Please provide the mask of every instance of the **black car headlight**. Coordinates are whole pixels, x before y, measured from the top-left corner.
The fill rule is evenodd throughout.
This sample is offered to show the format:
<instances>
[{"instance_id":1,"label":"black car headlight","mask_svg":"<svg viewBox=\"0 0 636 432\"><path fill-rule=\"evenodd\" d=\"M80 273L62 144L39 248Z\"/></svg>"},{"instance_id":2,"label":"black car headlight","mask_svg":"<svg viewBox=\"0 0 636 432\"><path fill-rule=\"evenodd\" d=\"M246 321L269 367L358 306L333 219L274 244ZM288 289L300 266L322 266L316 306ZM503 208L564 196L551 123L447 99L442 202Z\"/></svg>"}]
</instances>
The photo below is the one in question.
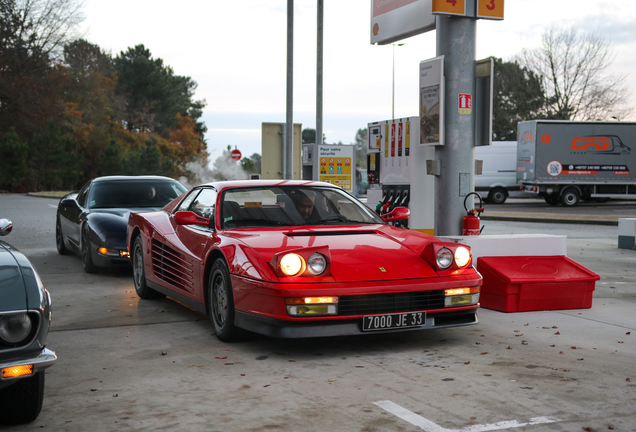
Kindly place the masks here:
<instances>
[{"instance_id":1,"label":"black car headlight","mask_svg":"<svg viewBox=\"0 0 636 432\"><path fill-rule=\"evenodd\" d=\"M34 325L29 315L25 312L20 312L18 313L13 313L0 315L0 339L7 344L18 344L22 342L30 336Z\"/></svg>"}]
</instances>

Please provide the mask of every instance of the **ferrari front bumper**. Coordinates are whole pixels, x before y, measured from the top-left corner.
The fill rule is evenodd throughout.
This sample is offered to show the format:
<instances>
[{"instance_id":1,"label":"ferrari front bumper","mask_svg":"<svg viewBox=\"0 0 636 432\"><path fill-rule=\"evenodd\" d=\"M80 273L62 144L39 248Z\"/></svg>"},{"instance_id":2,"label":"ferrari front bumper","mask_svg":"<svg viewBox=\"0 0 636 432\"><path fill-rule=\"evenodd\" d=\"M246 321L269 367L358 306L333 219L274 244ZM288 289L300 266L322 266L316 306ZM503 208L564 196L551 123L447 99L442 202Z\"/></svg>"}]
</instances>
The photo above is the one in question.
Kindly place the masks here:
<instances>
[{"instance_id":1,"label":"ferrari front bumper","mask_svg":"<svg viewBox=\"0 0 636 432\"><path fill-rule=\"evenodd\" d=\"M235 311L235 325L252 332L268 336L282 338L298 338L319 337L340 336L399 332L473 325L478 324L477 308L466 310L428 313L424 324L420 326L370 331L362 331L363 318L359 318L332 320L288 321L263 317L239 311Z\"/></svg>"}]
</instances>

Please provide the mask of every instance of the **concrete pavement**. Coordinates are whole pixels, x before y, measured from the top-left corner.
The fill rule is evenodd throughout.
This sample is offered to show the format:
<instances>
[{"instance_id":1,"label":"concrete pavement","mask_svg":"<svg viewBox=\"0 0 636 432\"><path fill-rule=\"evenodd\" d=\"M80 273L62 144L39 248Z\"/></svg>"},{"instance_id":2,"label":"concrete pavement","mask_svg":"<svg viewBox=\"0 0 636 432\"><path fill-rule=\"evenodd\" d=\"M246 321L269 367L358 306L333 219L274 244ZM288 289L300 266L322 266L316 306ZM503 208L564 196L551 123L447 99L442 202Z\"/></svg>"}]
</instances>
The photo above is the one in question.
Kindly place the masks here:
<instances>
[{"instance_id":1,"label":"concrete pavement","mask_svg":"<svg viewBox=\"0 0 636 432\"><path fill-rule=\"evenodd\" d=\"M53 297L53 320L48 343L57 353L60 361L48 371L43 411L34 423L3 429L8 431L163 430L213 431L356 431L457 432L501 430L534 432L573 431L636 431L636 338L636 251L617 249L616 228L607 225L551 224L489 220L485 231L492 234L519 233L556 229L567 237L567 255L602 277L596 284L592 308L585 309L506 313L481 308L480 324L471 327L359 337L288 340L248 335L236 344L223 344L214 337L208 318L170 299L143 301L135 296L130 271L84 274L79 256L58 256L54 244L54 208L52 200L0 196L0 207L14 220L14 233L2 239L14 243L32 259ZM31 222L24 219L25 214L35 215Z\"/></svg>"}]
</instances>

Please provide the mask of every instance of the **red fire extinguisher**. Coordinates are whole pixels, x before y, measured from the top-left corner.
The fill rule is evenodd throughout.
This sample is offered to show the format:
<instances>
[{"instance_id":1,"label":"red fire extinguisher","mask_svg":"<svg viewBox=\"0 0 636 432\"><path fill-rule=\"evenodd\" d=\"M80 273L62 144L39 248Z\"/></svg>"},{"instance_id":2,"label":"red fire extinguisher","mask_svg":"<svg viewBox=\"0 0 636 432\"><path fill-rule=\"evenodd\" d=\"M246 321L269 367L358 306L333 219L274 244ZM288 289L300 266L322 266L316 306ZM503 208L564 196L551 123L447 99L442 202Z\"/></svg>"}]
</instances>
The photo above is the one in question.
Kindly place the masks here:
<instances>
[{"instance_id":1,"label":"red fire extinguisher","mask_svg":"<svg viewBox=\"0 0 636 432\"><path fill-rule=\"evenodd\" d=\"M480 228L480 222L479 215L484 211L481 197L477 192L472 192L467 194L464 200L464 207L467 212L462 221L462 235L466 236L473 235L479 235L483 229L483 227ZM470 195L475 195L479 197L480 207L474 209L468 210L466 206L466 201Z\"/></svg>"}]
</instances>

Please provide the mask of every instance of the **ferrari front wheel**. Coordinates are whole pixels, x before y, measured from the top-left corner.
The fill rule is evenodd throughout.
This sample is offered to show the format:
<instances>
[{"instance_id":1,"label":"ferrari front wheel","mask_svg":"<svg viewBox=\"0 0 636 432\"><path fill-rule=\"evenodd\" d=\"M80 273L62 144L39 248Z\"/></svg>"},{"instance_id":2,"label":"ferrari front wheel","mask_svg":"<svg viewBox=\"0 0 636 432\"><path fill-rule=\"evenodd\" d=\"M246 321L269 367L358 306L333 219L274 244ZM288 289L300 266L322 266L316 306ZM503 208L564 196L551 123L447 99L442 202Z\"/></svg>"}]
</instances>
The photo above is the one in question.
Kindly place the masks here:
<instances>
[{"instance_id":1,"label":"ferrari front wheel","mask_svg":"<svg viewBox=\"0 0 636 432\"><path fill-rule=\"evenodd\" d=\"M210 319L214 328L215 335L222 341L226 342L230 342L235 339L237 330L234 324L235 313L232 290L229 271L225 262L221 259L217 259L213 265L210 274L208 286L208 292L210 312Z\"/></svg>"},{"instance_id":2,"label":"ferrari front wheel","mask_svg":"<svg viewBox=\"0 0 636 432\"><path fill-rule=\"evenodd\" d=\"M133 271L133 278L135 290L138 296L143 299L152 299L165 297L166 296L153 289L148 287L147 284L145 274L143 254L143 245L141 236L137 236L134 242L133 247L132 263Z\"/></svg>"}]
</instances>

